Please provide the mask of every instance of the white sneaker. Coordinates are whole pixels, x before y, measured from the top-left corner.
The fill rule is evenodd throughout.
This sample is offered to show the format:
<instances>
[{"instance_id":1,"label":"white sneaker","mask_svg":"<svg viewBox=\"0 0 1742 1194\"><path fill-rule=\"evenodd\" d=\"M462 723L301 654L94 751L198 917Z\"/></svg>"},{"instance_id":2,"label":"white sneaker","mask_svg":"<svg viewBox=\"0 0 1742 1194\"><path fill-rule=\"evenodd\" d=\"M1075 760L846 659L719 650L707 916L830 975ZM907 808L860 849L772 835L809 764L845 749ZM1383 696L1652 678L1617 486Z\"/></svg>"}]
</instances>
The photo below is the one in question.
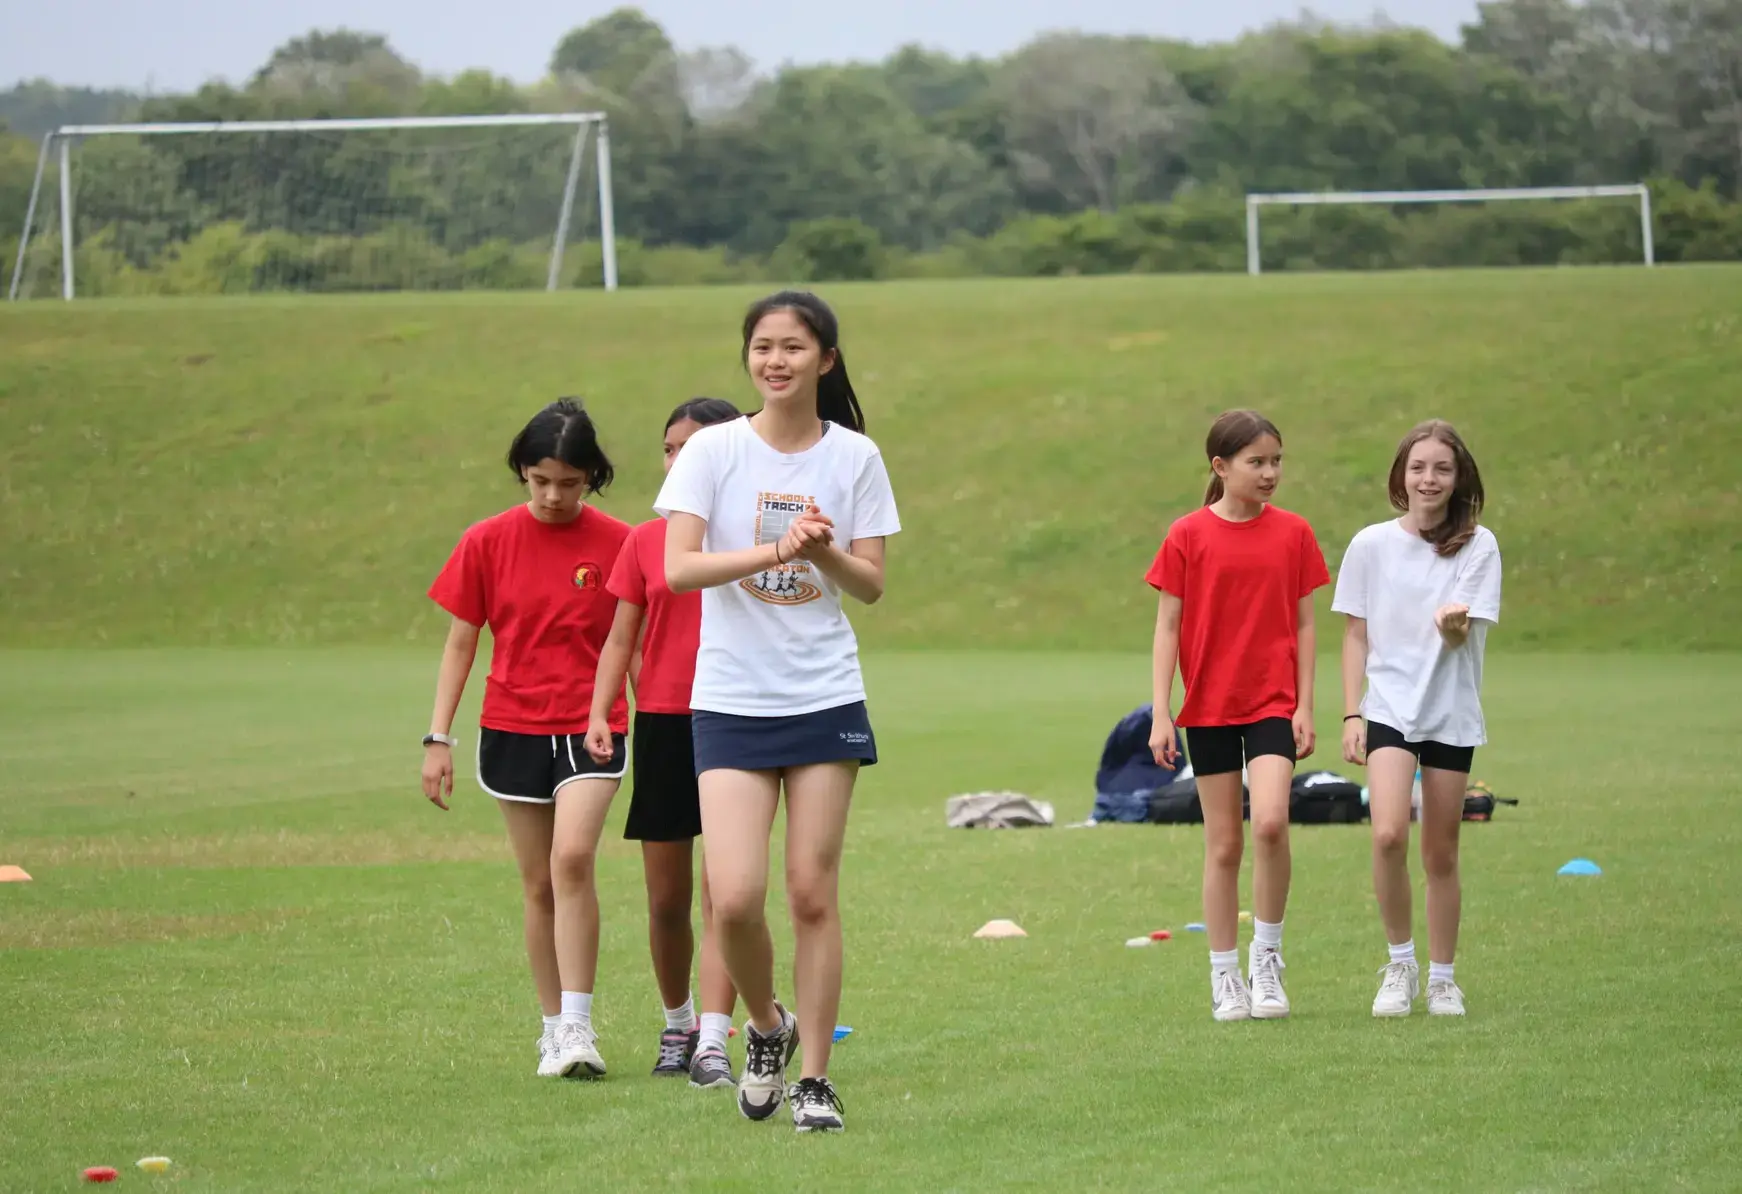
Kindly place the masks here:
<instances>
[{"instance_id":1,"label":"white sneaker","mask_svg":"<svg viewBox=\"0 0 1742 1194\"><path fill-rule=\"evenodd\" d=\"M785 1069L798 1046L798 1025L795 1017L777 1002L776 1007L783 1019L781 1029L770 1035L763 1037L748 1020L745 1027L746 1058L737 1094L740 1112L747 1119L764 1120L772 1116L786 1096Z\"/></svg>"},{"instance_id":2,"label":"white sneaker","mask_svg":"<svg viewBox=\"0 0 1742 1194\"><path fill-rule=\"evenodd\" d=\"M1250 995L1238 969L1213 971L1211 978L1212 990L1212 1014L1216 1021L1225 1022L1249 1020L1253 1015Z\"/></svg>"},{"instance_id":3,"label":"white sneaker","mask_svg":"<svg viewBox=\"0 0 1742 1194\"><path fill-rule=\"evenodd\" d=\"M559 1075L569 1078L592 1078L604 1076L607 1068L596 1046L596 1035L590 1025L575 1020L565 1019L556 1030L557 1063Z\"/></svg>"},{"instance_id":4,"label":"white sneaker","mask_svg":"<svg viewBox=\"0 0 1742 1194\"><path fill-rule=\"evenodd\" d=\"M1417 963L1404 961L1390 962L1378 972L1382 975L1382 982L1372 1006L1372 1016L1377 1017L1407 1017L1411 1012L1413 1002L1419 993L1419 967Z\"/></svg>"},{"instance_id":5,"label":"white sneaker","mask_svg":"<svg viewBox=\"0 0 1742 1194\"><path fill-rule=\"evenodd\" d=\"M1256 1019L1285 1019L1290 1013L1290 1005L1281 980L1281 972L1285 967L1278 949L1262 949L1251 960L1251 975L1252 997L1251 1016Z\"/></svg>"},{"instance_id":6,"label":"white sneaker","mask_svg":"<svg viewBox=\"0 0 1742 1194\"><path fill-rule=\"evenodd\" d=\"M541 1077L550 1077L559 1076L561 1072L561 1053L557 1043L555 1030L547 1030L538 1040L539 1063L536 1074Z\"/></svg>"},{"instance_id":7,"label":"white sneaker","mask_svg":"<svg viewBox=\"0 0 1742 1194\"><path fill-rule=\"evenodd\" d=\"M1430 1015L1439 1016L1464 1016L1466 1012L1463 993L1456 983L1451 981L1429 982L1428 989L1428 1010Z\"/></svg>"}]
</instances>

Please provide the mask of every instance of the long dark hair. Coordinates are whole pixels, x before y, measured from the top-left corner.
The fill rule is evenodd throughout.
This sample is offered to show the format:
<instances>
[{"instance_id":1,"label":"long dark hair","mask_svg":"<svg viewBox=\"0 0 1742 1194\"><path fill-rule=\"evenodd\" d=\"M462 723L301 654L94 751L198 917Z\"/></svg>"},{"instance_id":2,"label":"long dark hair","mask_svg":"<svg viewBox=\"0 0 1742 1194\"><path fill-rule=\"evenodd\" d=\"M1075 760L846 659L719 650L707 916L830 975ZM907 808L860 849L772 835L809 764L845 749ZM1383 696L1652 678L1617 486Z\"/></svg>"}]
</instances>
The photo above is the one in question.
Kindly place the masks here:
<instances>
[{"instance_id":1,"label":"long dark hair","mask_svg":"<svg viewBox=\"0 0 1742 1194\"><path fill-rule=\"evenodd\" d=\"M742 412L727 400L710 397L694 397L679 404L673 411L665 424L664 430L669 431L671 427L682 421L688 420L704 426L730 421L742 417Z\"/></svg>"},{"instance_id":2,"label":"long dark hair","mask_svg":"<svg viewBox=\"0 0 1742 1194\"><path fill-rule=\"evenodd\" d=\"M1408 512L1407 469L1410 454L1415 444L1432 439L1447 445L1453 453L1456 478L1444 519L1433 529L1421 532L1422 538L1433 547L1437 555L1447 557L1457 554L1474 536L1485 499L1482 481L1474 458L1452 425L1442 420L1434 419L1417 424L1401 441L1389 475L1388 488L1391 505L1402 514Z\"/></svg>"},{"instance_id":3,"label":"long dark hair","mask_svg":"<svg viewBox=\"0 0 1742 1194\"><path fill-rule=\"evenodd\" d=\"M1265 435L1275 437L1279 444L1283 441L1279 430L1270 420L1253 410L1239 409L1223 413L1213 423L1206 440L1205 450L1212 467L1212 474L1204 499L1204 505L1208 506L1219 500L1224 494L1224 485L1220 476L1215 474L1213 465L1217 458L1231 461L1239 452Z\"/></svg>"},{"instance_id":4,"label":"long dark hair","mask_svg":"<svg viewBox=\"0 0 1742 1194\"><path fill-rule=\"evenodd\" d=\"M862 433L866 430L865 420L839 347L839 324L834 312L822 299L810 292L788 290L771 295L753 304L745 314L742 333L742 358L747 368L750 342L759 323L768 315L778 311L789 311L805 324L823 351L834 355L834 366L820 376L817 395L818 417Z\"/></svg>"},{"instance_id":5,"label":"long dark hair","mask_svg":"<svg viewBox=\"0 0 1742 1194\"><path fill-rule=\"evenodd\" d=\"M505 460L518 481L525 483L525 472L546 458L555 459L586 474L588 493L596 494L608 487L614 476L614 468L598 441L595 425L579 398L563 398L548 405L531 419L512 442Z\"/></svg>"}]
</instances>

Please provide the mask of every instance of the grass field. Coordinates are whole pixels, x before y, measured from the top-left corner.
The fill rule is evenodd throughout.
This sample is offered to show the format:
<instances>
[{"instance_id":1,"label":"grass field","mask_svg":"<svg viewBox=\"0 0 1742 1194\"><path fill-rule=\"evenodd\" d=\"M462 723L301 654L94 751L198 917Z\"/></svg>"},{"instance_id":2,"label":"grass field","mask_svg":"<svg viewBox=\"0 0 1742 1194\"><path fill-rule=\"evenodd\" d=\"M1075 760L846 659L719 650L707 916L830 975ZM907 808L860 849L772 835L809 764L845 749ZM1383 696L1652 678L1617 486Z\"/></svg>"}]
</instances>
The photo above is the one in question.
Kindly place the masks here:
<instances>
[{"instance_id":1,"label":"grass field","mask_svg":"<svg viewBox=\"0 0 1742 1194\"><path fill-rule=\"evenodd\" d=\"M850 1130L839 1139L797 1139L788 1124L749 1125L721 1098L646 1077L660 1020L644 949L639 868L615 810L600 868L605 932L598 1008L612 1077L595 1087L532 1078L535 1009L518 947L518 888L491 802L468 784L449 816L425 807L414 781L433 650L0 652L0 861L25 864L36 882L0 887L1 1190L71 1189L81 1167L162 1152L178 1162L171 1179L125 1173L127 1187L233 1191L841 1188L853 1189L1732 1190L1742 1092L1734 998L1742 983L1742 829L1729 813L1742 682L1731 658L1500 656L1490 668L1490 718L1499 735L1476 771L1523 804L1465 832L1466 929L1458 968L1473 1009L1468 1021L1374 1022L1367 1013L1384 950L1368 892L1365 828L1299 829L1287 946L1295 1017L1282 1024L1213 1025L1201 937L1128 951L1125 937L1198 919L1199 832L1142 826L979 834L942 828L942 800L954 791L1008 784L1058 802L1062 821L1085 815L1099 737L1145 690L1141 656L1058 654L883 655L869 669L886 762L865 776L844 863L849 969L842 1019L857 1031L835 1054ZM974 942L971 931L992 916L1014 916L1032 935L1022 942ZM1601 862L1601 879L1555 878L1574 855Z\"/></svg>"},{"instance_id":2,"label":"grass field","mask_svg":"<svg viewBox=\"0 0 1742 1194\"><path fill-rule=\"evenodd\" d=\"M517 500L500 454L528 413L561 392L586 394L620 470L605 508L638 521L655 492L658 427L678 399L707 391L748 403L734 330L748 291L0 305L0 859L36 876L0 891L0 1194L72 1189L84 1165L121 1165L125 1188L240 1191L641 1189L1734 1190L1742 1091L1742 825L1733 814L1742 726L1742 467L1742 269L1718 267L1322 277L1085 279L832 287L853 374L894 479L906 530L891 548L889 600L858 614L884 763L863 777L844 864L849 1038L834 1054L850 1130L823 1141L739 1120L730 1101L647 1078L660 1019L647 956L640 865L615 808L600 867L605 926L597 1016L612 1077L597 1087L534 1080L535 1006L519 943L519 891L495 808L469 781L445 817L420 799L415 773L443 626L422 593L464 526ZM1481 460L1508 575L1504 621L1491 642L1480 777L1524 803L1465 833L1464 1022L1374 1023L1368 1013L1384 948L1370 896L1366 828L1297 829L1287 951L1294 1018L1283 1024L1213 1025L1201 937L1127 951L1125 938L1199 919L1200 831L1182 826L969 833L942 828L947 795L1007 786L1056 802L1063 823L1086 815L1103 734L1146 695L1153 597L1139 579L1167 522L1199 502L1207 421L1233 405L1261 406L1288 435L1283 502L1313 519L1334 568L1352 532L1384 515L1383 476L1398 435L1428 414L1457 421ZM1335 659L1321 659L1319 764L1339 769ZM974 928L1005 915L1029 929L1024 941L974 942ZM1554 876L1575 855L1603 864L1596 880ZM130 1169L158 1152L177 1162L164 1179ZM481 673L458 722L470 743Z\"/></svg>"},{"instance_id":3,"label":"grass field","mask_svg":"<svg viewBox=\"0 0 1742 1194\"><path fill-rule=\"evenodd\" d=\"M1742 268L1717 267L1280 277L1147 277L826 287L842 315L848 360L889 465L908 531L891 551L892 601L859 619L869 645L1143 650L1153 615L1141 576L1168 521L1198 504L1206 471L1201 444L1210 419L1227 406L1258 405L1282 425L1289 459L1280 501L1313 519L1333 563L1357 528L1386 514L1383 477L1400 434L1421 417L1444 415L1464 430L1487 474L1491 523L1507 556L1508 644L1567 649L1742 649L1742 623L1725 612L1742 581L1742 479L1733 448L1742 438ZM637 522L648 515L658 473L658 431L675 401L702 391L751 402L737 359L736 323L751 292L720 289L580 294L0 305L0 645L425 643L441 632L422 591L464 525L513 503L515 490L499 460L512 434L541 403L567 391L587 395L622 472L605 506Z\"/></svg>"}]
</instances>

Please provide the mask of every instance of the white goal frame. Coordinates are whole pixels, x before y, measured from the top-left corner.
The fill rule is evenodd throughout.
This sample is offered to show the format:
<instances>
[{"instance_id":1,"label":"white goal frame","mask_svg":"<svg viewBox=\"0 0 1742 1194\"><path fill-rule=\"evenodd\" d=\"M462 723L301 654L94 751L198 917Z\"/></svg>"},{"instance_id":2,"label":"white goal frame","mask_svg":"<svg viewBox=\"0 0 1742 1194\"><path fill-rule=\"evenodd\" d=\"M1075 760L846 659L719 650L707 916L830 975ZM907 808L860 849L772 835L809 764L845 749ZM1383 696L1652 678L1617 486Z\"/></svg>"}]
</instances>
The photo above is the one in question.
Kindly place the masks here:
<instances>
[{"instance_id":1,"label":"white goal frame","mask_svg":"<svg viewBox=\"0 0 1742 1194\"><path fill-rule=\"evenodd\" d=\"M573 125L576 131L548 267L546 291L557 290L588 128L595 127L603 282L605 291L615 291L618 284L608 118L603 112L545 114L500 114L445 117L408 117L87 125L62 126L43 139L9 289L9 300L17 301L37 206L52 147L58 151L63 300L75 298L74 255L74 221L71 147L82 138L112 135L167 135L294 132L330 132L407 129L473 128Z\"/></svg>"},{"instance_id":2,"label":"white goal frame","mask_svg":"<svg viewBox=\"0 0 1742 1194\"><path fill-rule=\"evenodd\" d=\"M1260 210L1265 205L1292 206L1371 204L1418 204L1529 200L1555 200L1635 197L1639 200L1644 266L1655 266L1655 255L1650 192L1643 184L1603 186L1479 189L1434 191L1255 193L1246 196L1248 274L1257 277L1262 271L1260 252Z\"/></svg>"}]
</instances>

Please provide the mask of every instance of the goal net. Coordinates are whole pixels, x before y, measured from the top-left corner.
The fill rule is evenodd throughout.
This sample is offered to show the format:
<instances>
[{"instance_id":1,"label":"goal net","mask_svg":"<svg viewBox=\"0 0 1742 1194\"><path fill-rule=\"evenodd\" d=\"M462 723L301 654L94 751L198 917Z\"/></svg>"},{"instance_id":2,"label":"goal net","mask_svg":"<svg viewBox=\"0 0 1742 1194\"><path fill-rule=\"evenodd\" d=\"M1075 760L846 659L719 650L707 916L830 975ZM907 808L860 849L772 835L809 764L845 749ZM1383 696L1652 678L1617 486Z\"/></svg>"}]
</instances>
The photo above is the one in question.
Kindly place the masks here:
<instances>
[{"instance_id":1,"label":"goal net","mask_svg":"<svg viewBox=\"0 0 1742 1194\"><path fill-rule=\"evenodd\" d=\"M1274 264L1313 262L1313 235L1338 236L1343 243L1337 256L1383 266L1395 248L1390 239L1397 229L1381 225L1387 213L1366 221L1332 216L1336 211L1361 206L1385 208L1435 206L1443 218L1403 231L1414 236L1411 258L1430 264L1469 263L1468 244L1473 238L1519 255L1482 264L1557 263L1585 259L1579 255L1590 244L1611 246L1631 240L1632 228L1562 226L1558 238L1539 221L1510 238L1486 227L1487 236L1471 237L1475 220L1496 221L1492 214L1473 211L1474 205L1629 199L1637 209L1637 240L1632 242L1647 267L1655 263L1650 191L1643 185L1419 191L1259 193L1246 196L1248 274L1260 275L1268 258ZM1321 229L1297 220L1278 240L1290 240L1267 253L1262 241L1261 210L1268 206L1305 210L1334 218L1319 221L1339 226ZM1609 202L1597 214L1603 225L1630 218L1626 209Z\"/></svg>"},{"instance_id":2,"label":"goal net","mask_svg":"<svg viewBox=\"0 0 1742 1194\"><path fill-rule=\"evenodd\" d=\"M616 287L608 128L601 114L575 114L82 126L63 127L45 140L11 272L9 297L498 289Z\"/></svg>"}]
</instances>

